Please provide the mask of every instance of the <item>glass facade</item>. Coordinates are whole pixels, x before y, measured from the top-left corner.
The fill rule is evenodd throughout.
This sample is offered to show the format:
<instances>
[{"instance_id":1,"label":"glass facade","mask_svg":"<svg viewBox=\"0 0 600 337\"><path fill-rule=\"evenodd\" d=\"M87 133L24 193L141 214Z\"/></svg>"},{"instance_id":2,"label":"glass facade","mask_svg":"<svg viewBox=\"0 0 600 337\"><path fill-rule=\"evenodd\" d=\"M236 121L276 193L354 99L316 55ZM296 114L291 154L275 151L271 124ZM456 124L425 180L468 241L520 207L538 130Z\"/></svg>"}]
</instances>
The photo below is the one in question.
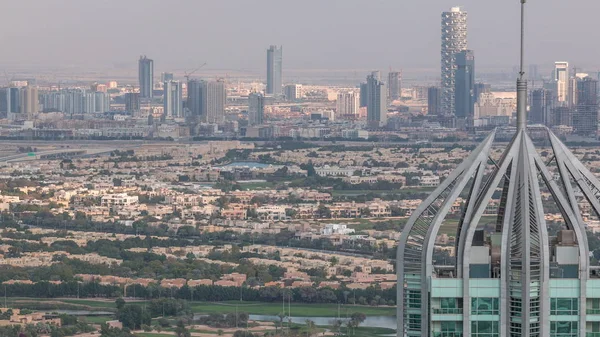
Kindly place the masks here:
<instances>
[{"instance_id":1,"label":"glass facade","mask_svg":"<svg viewBox=\"0 0 600 337\"><path fill-rule=\"evenodd\" d=\"M551 298L551 310L550 315L579 315L579 303L578 298Z\"/></svg>"},{"instance_id":2,"label":"glass facade","mask_svg":"<svg viewBox=\"0 0 600 337\"><path fill-rule=\"evenodd\" d=\"M574 321L570 321L562 322L558 321L556 322L552 321L550 325L550 337L578 337L578 322Z\"/></svg>"},{"instance_id":3,"label":"glass facade","mask_svg":"<svg viewBox=\"0 0 600 337\"><path fill-rule=\"evenodd\" d=\"M471 337L499 337L500 332L499 329L499 325L498 321L471 321Z\"/></svg>"},{"instance_id":4,"label":"glass facade","mask_svg":"<svg viewBox=\"0 0 600 337\"><path fill-rule=\"evenodd\" d=\"M434 332L434 337L461 337L463 336L462 329L463 331L462 322L458 321L443 321L445 322L441 322L441 331L437 332Z\"/></svg>"},{"instance_id":5,"label":"glass facade","mask_svg":"<svg viewBox=\"0 0 600 337\"><path fill-rule=\"evenodd\" d=\"M499 298L471 298L471 315L499 315Z\"/></svg>"}]
</instances>

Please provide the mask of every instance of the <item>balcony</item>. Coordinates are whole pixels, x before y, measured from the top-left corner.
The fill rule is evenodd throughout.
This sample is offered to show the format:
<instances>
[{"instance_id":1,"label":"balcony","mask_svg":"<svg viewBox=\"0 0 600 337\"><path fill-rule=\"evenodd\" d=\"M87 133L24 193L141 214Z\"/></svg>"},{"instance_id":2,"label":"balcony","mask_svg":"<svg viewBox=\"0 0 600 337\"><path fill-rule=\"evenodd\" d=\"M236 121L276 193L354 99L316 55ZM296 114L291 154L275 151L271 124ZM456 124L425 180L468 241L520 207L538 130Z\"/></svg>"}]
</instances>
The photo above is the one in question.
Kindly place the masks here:
<instances>
[{"instance_id":1,"label":"balcony","mask_svg":"<svg viewBox=\"0 0 600 337\"><path fill-rule=\"evenodd\" d=\"M446 314L453 314L451 315L461 314L463 313L463 309L461 308L433 308L433 314L443 315Z\"/></svg>"}]
</instances>

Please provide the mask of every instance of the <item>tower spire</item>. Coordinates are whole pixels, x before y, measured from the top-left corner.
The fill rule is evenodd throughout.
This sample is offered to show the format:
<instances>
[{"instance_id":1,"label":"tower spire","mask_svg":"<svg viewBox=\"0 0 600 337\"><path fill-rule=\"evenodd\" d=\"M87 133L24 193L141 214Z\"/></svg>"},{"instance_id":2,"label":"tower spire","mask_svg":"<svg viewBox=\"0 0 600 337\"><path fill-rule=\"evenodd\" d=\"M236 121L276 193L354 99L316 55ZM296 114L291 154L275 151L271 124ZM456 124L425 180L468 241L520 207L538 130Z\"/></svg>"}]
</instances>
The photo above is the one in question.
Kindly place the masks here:
<instances>
[{"instance_id":1,"label":"tower spire","mask_svg":"<svg viewBox=\"0 0 600 337\"><path fill-rule=\"evenodd\" d=\"M527 0L520 0L521 4L521 31L520 60L520 64L519 77L517 81L517 132L521 131L526 129L527 125L526 126L527 120L526 114L527 106L527 80L525 79L524 62L524 57L525 23L525 4Z\"/></svg>"}]
</instances>

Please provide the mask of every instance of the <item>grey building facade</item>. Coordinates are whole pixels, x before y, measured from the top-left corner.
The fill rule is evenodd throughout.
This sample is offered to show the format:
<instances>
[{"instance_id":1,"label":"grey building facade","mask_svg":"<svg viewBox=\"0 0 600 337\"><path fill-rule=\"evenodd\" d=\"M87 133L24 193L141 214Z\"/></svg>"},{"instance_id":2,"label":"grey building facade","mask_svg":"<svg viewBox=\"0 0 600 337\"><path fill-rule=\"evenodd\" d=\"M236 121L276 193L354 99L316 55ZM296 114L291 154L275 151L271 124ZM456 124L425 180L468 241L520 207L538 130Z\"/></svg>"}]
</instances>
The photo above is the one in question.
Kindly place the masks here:
<instances>
[{"instance_id":1,"label":"grey building facade","mask_svg":"<svg viewBox=\"0 0 600 337\"><path fill-rule=\"evenodd\" d=\"M282 63L283 59L282 48L280 45L279 47L272 45L267 51L267 79L266 94L276 96L282 96Z\"/></svg>"},{"instance_id":2,"label":"grey building facade","mask_svg":"<svg viewBox=\"0 0 600 337\"><path fill-rule=\"evenodd\" d=\"M140 56L138 67L139 65L138 73L139 79L140 93L142 98L153 98L154 78L154 69L153 60L149 59L145 56Z\"/></svg>"}]
</instances>

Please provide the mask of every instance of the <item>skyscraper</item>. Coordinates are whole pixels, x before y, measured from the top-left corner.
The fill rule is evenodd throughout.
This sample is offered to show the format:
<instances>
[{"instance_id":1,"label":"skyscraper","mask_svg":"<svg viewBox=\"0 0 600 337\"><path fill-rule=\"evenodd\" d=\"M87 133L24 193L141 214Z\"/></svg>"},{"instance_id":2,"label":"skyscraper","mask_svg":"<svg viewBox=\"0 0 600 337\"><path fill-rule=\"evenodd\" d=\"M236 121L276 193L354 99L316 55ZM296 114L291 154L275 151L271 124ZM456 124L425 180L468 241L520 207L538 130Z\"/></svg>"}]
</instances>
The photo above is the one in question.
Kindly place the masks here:
<instances>
[{"instance_id":1,"label":"skyscraper","mask_svg":"<svg viewBox=\"0 0 600 337\"><path fill-rule=\"evenodd\" d=\"M8 115L13 114L18 114L20 111L20 89L16 87L8 87L6 92L7 98L7 111Z\"/></svg>"},{"instance_id":2,"label":"skyscraper","mask_svg":"<svg viewBox=\"0 0 600 337\"><path fill-rule=\"evenodd\" d=\"M302 98L302 85L300 84L290 84L285 86L284 93L286 100L291 101L296 101Z\"/></svg>"},{"instance_id":3,"label":"skyscraper","mask_svg":"<svg viewBox=\"0 0 600 337\"><path fill-rule=\"evenodd\" d=\"M359 107L366 107L367 105L367 83L365 82L361 82L363 83L360 83L359 102Z\"/></svg>"},{"instance_id":4,"label":"skyscraper","mask_svg":"<svg viewBox=\"0 0 600 337\"><path fill-rule=\"evenodd\" d=\"M141 56L139 60L139 72L138 70L139 79L140 93L142 98L152 98L154 85L153 79L154 73L153 60L149 59L145 56Z\"/></svg>"},{"instance_id":5,"label":"skyscraper","mask_svg":"<svg viewBox=\"0 0 600 337\"><path fill-rule=\"evenodd\" d=\"M185 117L183 113L182 91L182 87L180 81L168 81L164 83L163 89L164 93L163 98L164 115L168 118L181 118Z\"/></svg>"},{"instance_id":6,"label":"skyscraper","mask_svg":"<svg viewBox=\"0 0 600 337\"><path fill-rule=\"evenodd\" d=\"M218 124L224 122L225 118L225 114L226 98L227 100L225 82L221 80L213 81L202 82L202 114L204 117L206 122Z\"/></svg>"},{"instance_id":7,"label":"skyscraper","mask_svg":"<svg viewBox=\"0 0 600 337\"><path fill-rule=\"evenodd\" d=\"M489 84L483 83L476 83L474 89L475 93L474 91L475 101L478 102L479 102L479 98L482 93L488 93L491 91L491 87Z\"/></svg>"},{"instance_id":8,"label":"skyscraper","mask_svg":"<svg viewBox=\"0 0 600 337\"><path fill-rule=\"evenodd\" d=\"M21 116L28 119L32 119L34 115L39 112L39 105L38 88L34 86L27 86L22 88L21 89L19 94L20 102L19 106Z\"/></svg>"},{"instance_id":9,"label":"skyscraper","mask_svg":"<svg viewBox=\"0 0 600 337\"><path fill-rule=\"evenodd\" d=\"M388 97L390 101L394 101L399 99L401 94L401 73L399 72L390 72L388 75Z\"/></svg>"},{"instance_id":10,"label":"skyscraper","mask_svg":"<svg viewBox=\"0 0 600 337\"><path fill-rule=\"evenodd\" d=\"M466 50L456 54L456 63L455 86L455 116L458 118L463 118L471 119L474 117L475 93L475 60L473 51Z\"/></svg>"},{"instance_id":11,"label":"skyscraper","mask_svg":"<svg viewBox=\"0 0 600 337\"><path fill-rule=\"evenodd\" d=\"M545 125L550 126L552 122L551 117L551 113L553 105L553 95L552 91L545 89L536 89L531 92L531 101L530 106L529 121L534 124L541 124Z\"/></svg>"},{"instance_id":12,"label":"skyscraper","mask_svg":"<svg viewBox=\"0 0 600 337\"><path fill-rule=\"evenodd\" d=\"M385 83L381 82L379 78L379 71L375 71L367 77L366 99L367 101L367 120L370 126L375 127L379 127L384 126L387 122L387 92Z\"/></svg>"},{"instance_id":13,"label":"skyscraper","mask_svg":"<svg viewBox=\"0 0 600 337\"><path fill-rule=\"evenodd\" d=\"M584 78L577 78L576 87L577 85L577 104L573 116L573 130L575 134L590 136L596 136L598 129L598 81L590 77L586 77Z\"/></svg>"},{"instance_id":14,"label":"skyscraper","mask_svg":"<svg viewBox=\"0 0 600 337\"><path fill-rule=\"evenodd\" d=\"M554 76L556 95L557 102L561 105L567 105L569 100L568 92L569 90L569 66L568 62L556 62L555 65Z\"/></svg>"},{"instance_id":15,"label":"skyscraper","mask_svg":"<svg viewBox=\"0 0 600 337\"><path fill-rule=\"evenodd\" d=\"M448 12L442 12L441 35L441 87L442 91L441 106L441 113L447 115L456 115L454 94L455 86L455 75L456 67L455 58L457 53L467 49L467 13L462 11L460 7L454 7Z\"/></svg>"},{"instance_id":16,"label":"skyscraper","mask_svg":"<svg viewBox=\"0 0 600 337\"><path fill-rule=\"evenodd\" d=\"M248 110L248 123L250 126L259 125L263 124L264 114L264 96L260 93L251 93L248 98L249 103Z\"/></svg>"},{"instance_id":17,"label":"skyscraper","mask_svg":"<svg viewBox=\"0 0 600 337\"><path fill-rule=\"evenodd\" d=\"M273 44L267 51L267 79L266 94L276 96L281 96L282 90L282 46L278 47Z\"/></svg>"},{"instance_id":18,"label":"skyscraper","mask_svg":"<svg viewBox=\"0 0 600 337\"><path fill-rule=\"evenodd\" d=\"M588 200L595 214L600 214L600 206L595 191L600 190L600 182L559 139L550 129L548 134L553 153L545 159L540 156L527 132L527 81L524 76L524 63L521 57L517 87L517 130L498 162L489 162L495 136L494 131L460 164L412 214L402 230L397 252L397 302L398 336L407 337L457 336L516 337L539 337L592 336L598 327L595 308L600 301L600 279L595 269L590 267L590 251L579 200ZM451 246L456 253L449 259L440 256L436 241L447 229L456 232L456 243ZM460 219L457 225L450 225L447 217L453 205L461 203ZM558 211L556 234L549 234L546 211L552 214ZM497 205L493 220L482 219L492 204ZM521 0L522 14L526 0ZM542 198L542 191L546 191L547 197Z\"/></svg>"},{"instance_id":19,"label":"skyscraper","mask_svg":"<svg viewBox=\"0 0 600 337\"><path fill-rule=\"evenodd\" d=\"M434 87L428 87L428 115L437 115L440 113L441 97L441 91L439 87L432 86Z\"/></svg>"},{"instance_id":20,"label":"skyscraper","mask_svg":"<svg viewBox=\"0 0 600 337\"><path fill-rule=\"evenodd\" d=\"M203 113L203 109L202 105L203 101L203 81L197 80L189 80L187 86L187 98L186 105L190 112L191 117L198 121L202 120Z\"/></svg>"},{"instance_id":21,"label":"skyscraper","mask_svg":"<svg viewBox=\"0 0 600 337\"><path fill-rule=\"evenodd\" d=\"M342 92L338 93L337 97L336 108L336 118L343 119L356 119L358 116L359 103L359 99L358 95L354 92L349 91L347 92Z\"/></svg>"}]
</instances>

